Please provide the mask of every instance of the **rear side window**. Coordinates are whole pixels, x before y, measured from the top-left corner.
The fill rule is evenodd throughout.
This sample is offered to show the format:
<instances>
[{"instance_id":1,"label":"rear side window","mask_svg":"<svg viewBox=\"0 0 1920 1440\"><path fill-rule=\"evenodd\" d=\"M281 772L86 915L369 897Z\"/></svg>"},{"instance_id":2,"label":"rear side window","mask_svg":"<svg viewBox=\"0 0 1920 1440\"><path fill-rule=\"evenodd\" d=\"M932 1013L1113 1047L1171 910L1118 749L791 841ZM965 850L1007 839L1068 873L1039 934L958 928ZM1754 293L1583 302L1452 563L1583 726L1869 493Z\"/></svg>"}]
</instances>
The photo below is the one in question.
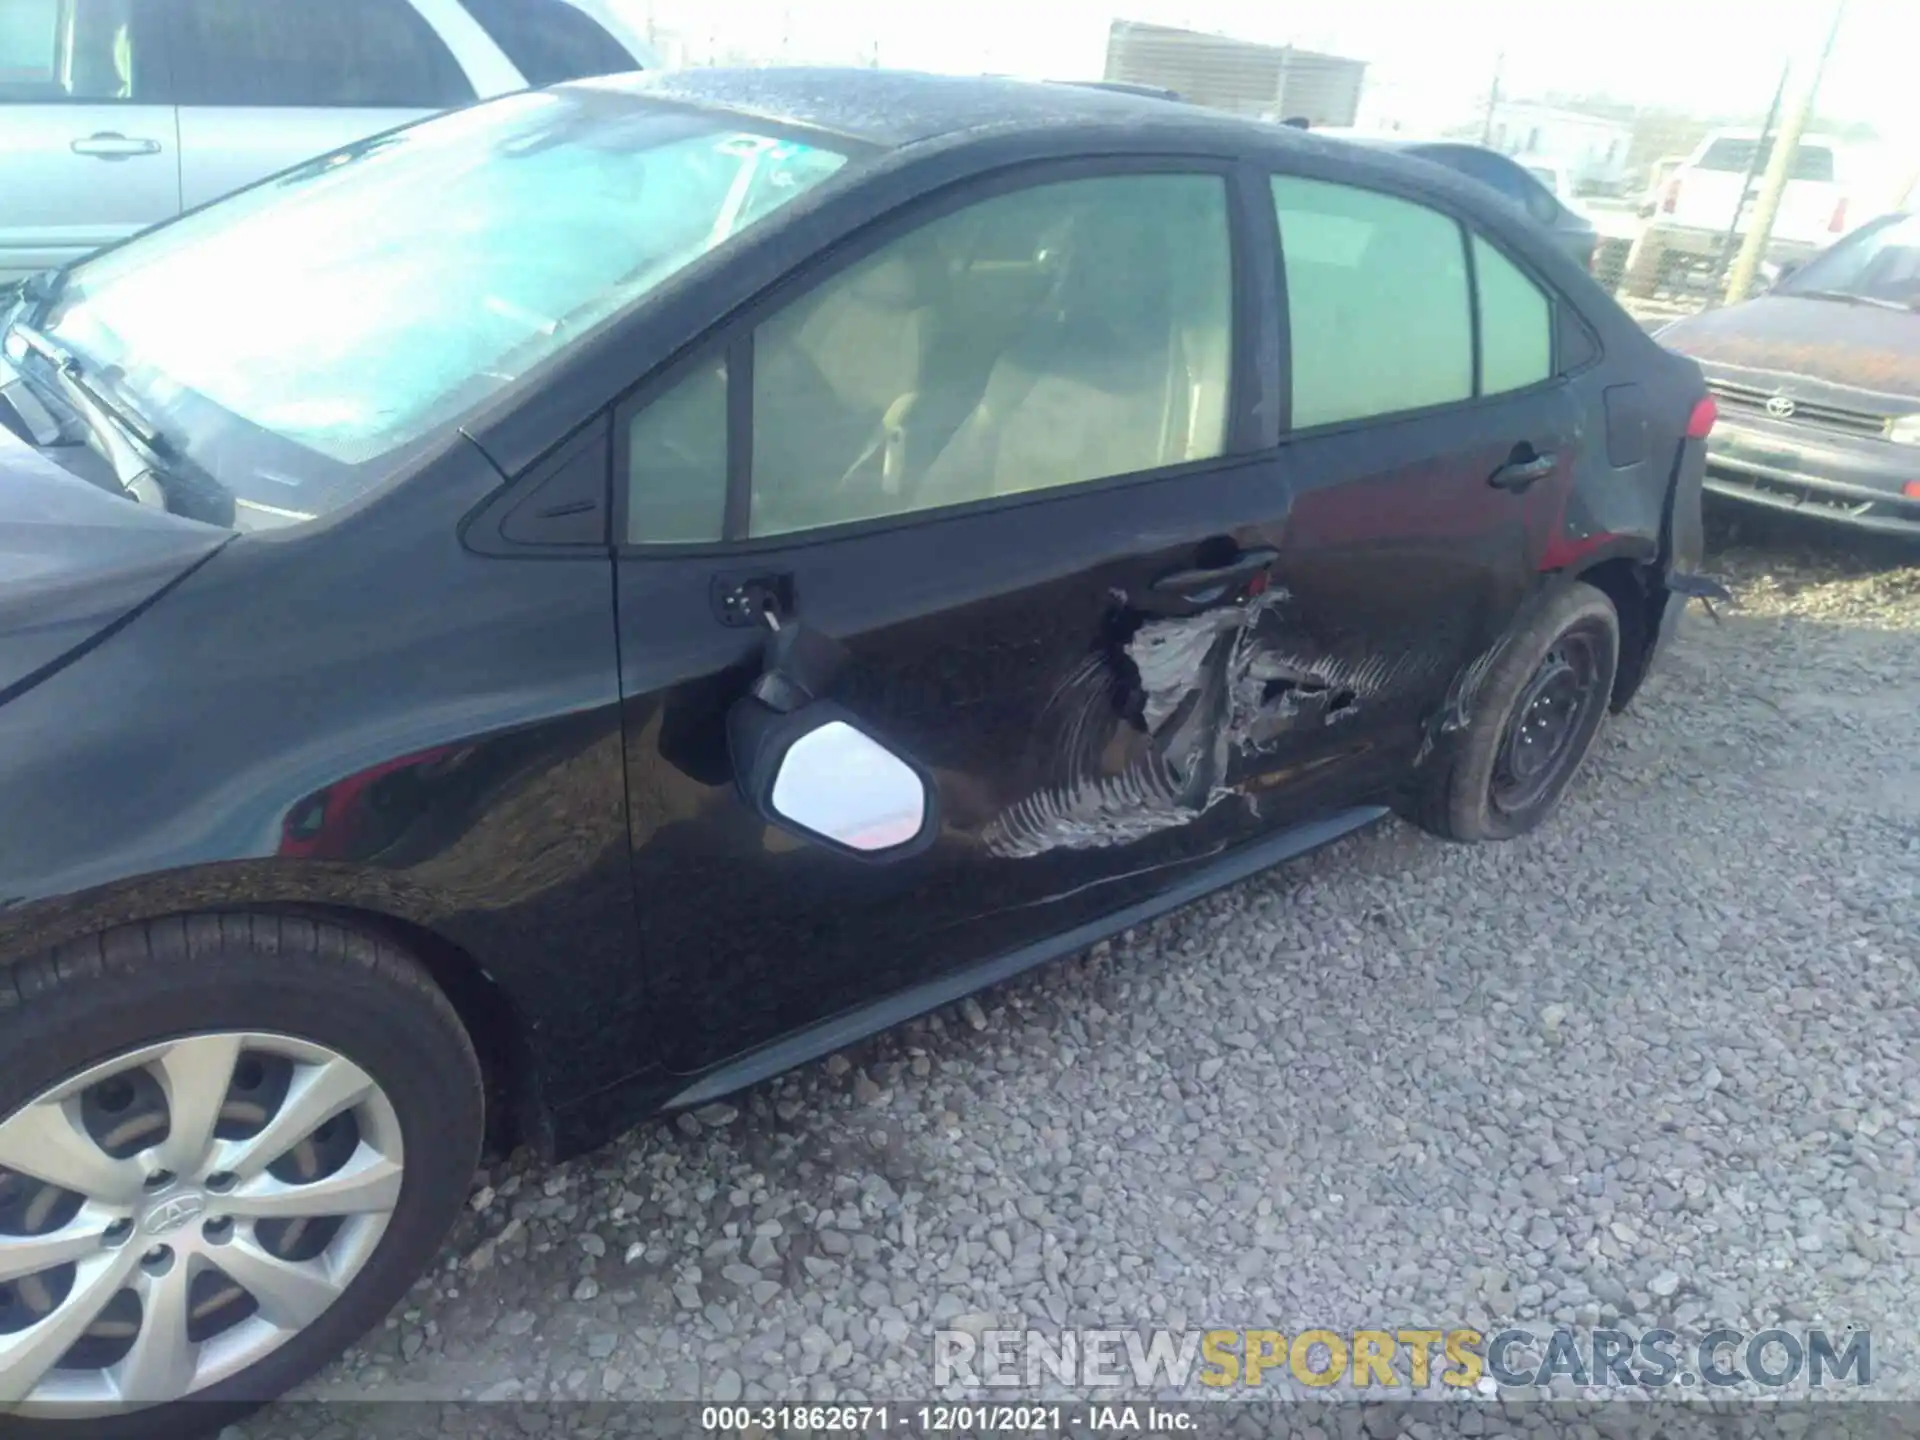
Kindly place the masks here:
<instances>
[{"instance_id":1,"label":"rear side window","mask_svg":"<svg viewBox=\"0 0 1920 1440\"><path fill-rule=\"evenodd\" d=\"M0 0L0 103L88 103L165 100L162 70L148 24L135 25L136 0Z\"/></svg>"},{"instance_id":2,"label":"rear side window","mask_svg":"<svg viewBox=\"0 0 1920 1440\"><path fill-rule=\"evenodd\" d=\"M638 68L636 60L597 20L564 0L461 0L464 6L531 86L538 87L591 76L620 73Z\"/></svg>"},{"instance_id":3,"label":"rear side window","mask_svg":"<svg viewBox=\"0 0 1920 1440\"><path fill-rule=\"evenodd\" d=\"M1463 232L1454 220L1417 204L1371 191L1297 177L1275 177L1272 182L1284 257L1291 339L1293 428L1299 429L1467 400L1474 392L1471 309Z\"/></svg>"},{"instance_id":4,"label":"rear side window","mask_svg":"<svg viewBox=\"0 0 1920 1440\"><path fill-rule=\"evenodd\" d=\"M176 0L175 64L179 102L186 105L443 109L474 99L474 91L449 49L407 0Z\"/></svg>"},{"instance_id":5,"label":"rear side window","mask_svg":"<svg viewBox=\"0 0 1920 1440\"><path fill-rule=\"evenodd\" d=\"M1481 391L1485 394L1500 394L1544 382L1553 374L1551 305L1547 295L1495 247L1476 234L1472 240L1481 331Z\"/></svg>"},{"instance_id":6,"label":"rear side window","mask_svg":"<svg viewBox=\"0 0 1920 1440\"><path fill-rule=\"evenodd\" d=\"M1772 146L1771 141L1761 150L1756 164L1757 140L1722 138L1712 142L1699 164L1699 169L1744 174L1751 170L1763 174L1771 160ZM1803 145L1796 152L1791 179L1827 183L1834 180L1833 151L1823 146Z\"/></svg>"}]
</instances>

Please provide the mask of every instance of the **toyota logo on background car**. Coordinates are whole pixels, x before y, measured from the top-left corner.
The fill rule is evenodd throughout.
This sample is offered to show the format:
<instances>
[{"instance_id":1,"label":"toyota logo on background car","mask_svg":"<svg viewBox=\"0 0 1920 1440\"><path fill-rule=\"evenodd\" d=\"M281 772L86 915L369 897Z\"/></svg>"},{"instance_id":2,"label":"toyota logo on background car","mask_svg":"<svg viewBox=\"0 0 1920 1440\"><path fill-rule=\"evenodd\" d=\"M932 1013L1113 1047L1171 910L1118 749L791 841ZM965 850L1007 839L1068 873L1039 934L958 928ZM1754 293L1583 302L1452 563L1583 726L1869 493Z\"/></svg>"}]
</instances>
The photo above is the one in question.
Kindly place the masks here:
<instances>
[{"instance_id":1,"label":"toyota logo on background car","mask_svg":"<svg viewBox=\"0 0 1920 1440\"><path fill-rule=\"evenodd\" d=\"M1767 400L1765 408L1768 415L1778 419L1791 418L1796 412L1797 406L1794 400L1784 395L1776 395Z\"/></svg>"}]
</instances>

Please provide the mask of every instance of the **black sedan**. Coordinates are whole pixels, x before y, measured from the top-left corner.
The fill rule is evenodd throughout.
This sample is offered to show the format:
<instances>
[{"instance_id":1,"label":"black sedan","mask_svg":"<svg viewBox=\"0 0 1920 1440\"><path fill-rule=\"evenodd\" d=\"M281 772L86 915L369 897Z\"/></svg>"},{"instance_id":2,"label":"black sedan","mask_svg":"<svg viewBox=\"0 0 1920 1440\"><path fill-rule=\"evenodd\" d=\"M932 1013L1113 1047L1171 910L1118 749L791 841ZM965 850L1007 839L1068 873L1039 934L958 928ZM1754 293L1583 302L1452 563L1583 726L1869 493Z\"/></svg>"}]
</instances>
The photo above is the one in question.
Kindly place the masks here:
<instances>
[{"instance_id":1,"label":"black sedan","mask_svg":"<svg viewBox=\"0 0 1920 1440\"><path fill-rule=\"evenodd\" d=\"M1595 266L1600 242L1595 222L1568 205L1523 162L1488 147L1461 141L1405 138L1335 132L1356 143L1426 160L1468 176L1501 195L1552 234L1556 242L1591 274Z\"/></svg>"},{"instance_id":2,"label":"black sedan","mask_svg":"<svg viewBox=\"0 0 1920 1440\"><path fill-rule=\"evenodd\" d=\"M1735 500L1889 534L1920 535L1920 216L1894 214L1872 221L1782 280L1764 297L1676 322L1658 332L1660 341L1701 363L1723 419L1710 444L1707 489Z\"/></svg>"},{"instance_id":3,"label":"black sedan","mask_svg":"<svg viewBox=\"0 0 1920 1440\"><path fill-rule=\"evenodd\" d=\"M381 1319L435 1254L485 1143L573 1155L656 1109L707 1102L1399 811L1465 842L1519 836L1551 812L1608 713L1629 702L1698 578L1700 481L1711 412L1696 365L1657 347L1544 235L1488 190L1437 167L1143 97L1011 82L796 70L623 77L503 98L321 158L26 288L5 312L0 523L0 1402L148 1436L282 1391Z\"/></svg>"}]
</instances>

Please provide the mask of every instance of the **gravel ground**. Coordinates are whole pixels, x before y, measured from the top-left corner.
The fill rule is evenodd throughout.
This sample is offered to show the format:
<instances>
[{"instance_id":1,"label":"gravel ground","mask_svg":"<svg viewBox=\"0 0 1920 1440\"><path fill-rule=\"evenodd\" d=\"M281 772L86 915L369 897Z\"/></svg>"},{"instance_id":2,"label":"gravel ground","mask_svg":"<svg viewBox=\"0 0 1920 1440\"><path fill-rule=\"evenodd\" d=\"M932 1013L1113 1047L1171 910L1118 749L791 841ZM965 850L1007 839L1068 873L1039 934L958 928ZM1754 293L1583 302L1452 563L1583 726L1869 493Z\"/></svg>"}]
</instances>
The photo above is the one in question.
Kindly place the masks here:
<instances>
[{"instance_id":1,"label":"gravel ground","mask_svg":"<svg viewBox=\"0 0 1920 1440\"><path fill-rule=\"evenodd\" d=\"M935 1325L1330 1328L1584 1324L1872 1327L1875 1396L1920 1396L1914 1353L1920 1314L1920 1060L1913 1048L1919 950L1909 925L1920 869L1920 575L1911 553L1794 525L1716 517L1712 562L1743 602L1717 626L1698 613L1630 715L1613 721L1560 815L1539 834L1500 847L1449 847L1392 822L942 1013L558 1169L519 1156L485 1176L441 1266L385 1328L305 1392L310 1398L929 1398ZM248 1437L308 1432L296 1406L247 1425Z\"/></svg>"}]
</instances>

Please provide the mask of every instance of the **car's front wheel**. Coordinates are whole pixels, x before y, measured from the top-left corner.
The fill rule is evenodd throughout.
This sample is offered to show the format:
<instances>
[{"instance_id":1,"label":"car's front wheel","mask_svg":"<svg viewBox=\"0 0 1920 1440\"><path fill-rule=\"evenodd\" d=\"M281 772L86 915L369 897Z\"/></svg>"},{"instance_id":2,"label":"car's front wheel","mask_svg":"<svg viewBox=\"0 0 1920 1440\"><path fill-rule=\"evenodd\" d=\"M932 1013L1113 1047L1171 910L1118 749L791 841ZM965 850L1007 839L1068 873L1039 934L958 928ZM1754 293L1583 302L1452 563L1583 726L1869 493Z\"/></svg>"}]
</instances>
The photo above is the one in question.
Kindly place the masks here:
<instances>
[{"instance_id":1,"label":"car's front wheel","mask_svg":"<svg viewBox=\"0 0 1920 1440\"><path fill-rule=\"evenodd\" d=\"M157 1436L206 1430L235 1408L270 1399L313 1374L388 1312L431 1259L462 1201L479 1152L484 1097L476 1057L456 1014L421 968L386 945L330 925L294 917L217 915L125 928L0 971L0 1298L0 1409L16 1411L34 1433Z\"/></svg>"}]
</instances>

